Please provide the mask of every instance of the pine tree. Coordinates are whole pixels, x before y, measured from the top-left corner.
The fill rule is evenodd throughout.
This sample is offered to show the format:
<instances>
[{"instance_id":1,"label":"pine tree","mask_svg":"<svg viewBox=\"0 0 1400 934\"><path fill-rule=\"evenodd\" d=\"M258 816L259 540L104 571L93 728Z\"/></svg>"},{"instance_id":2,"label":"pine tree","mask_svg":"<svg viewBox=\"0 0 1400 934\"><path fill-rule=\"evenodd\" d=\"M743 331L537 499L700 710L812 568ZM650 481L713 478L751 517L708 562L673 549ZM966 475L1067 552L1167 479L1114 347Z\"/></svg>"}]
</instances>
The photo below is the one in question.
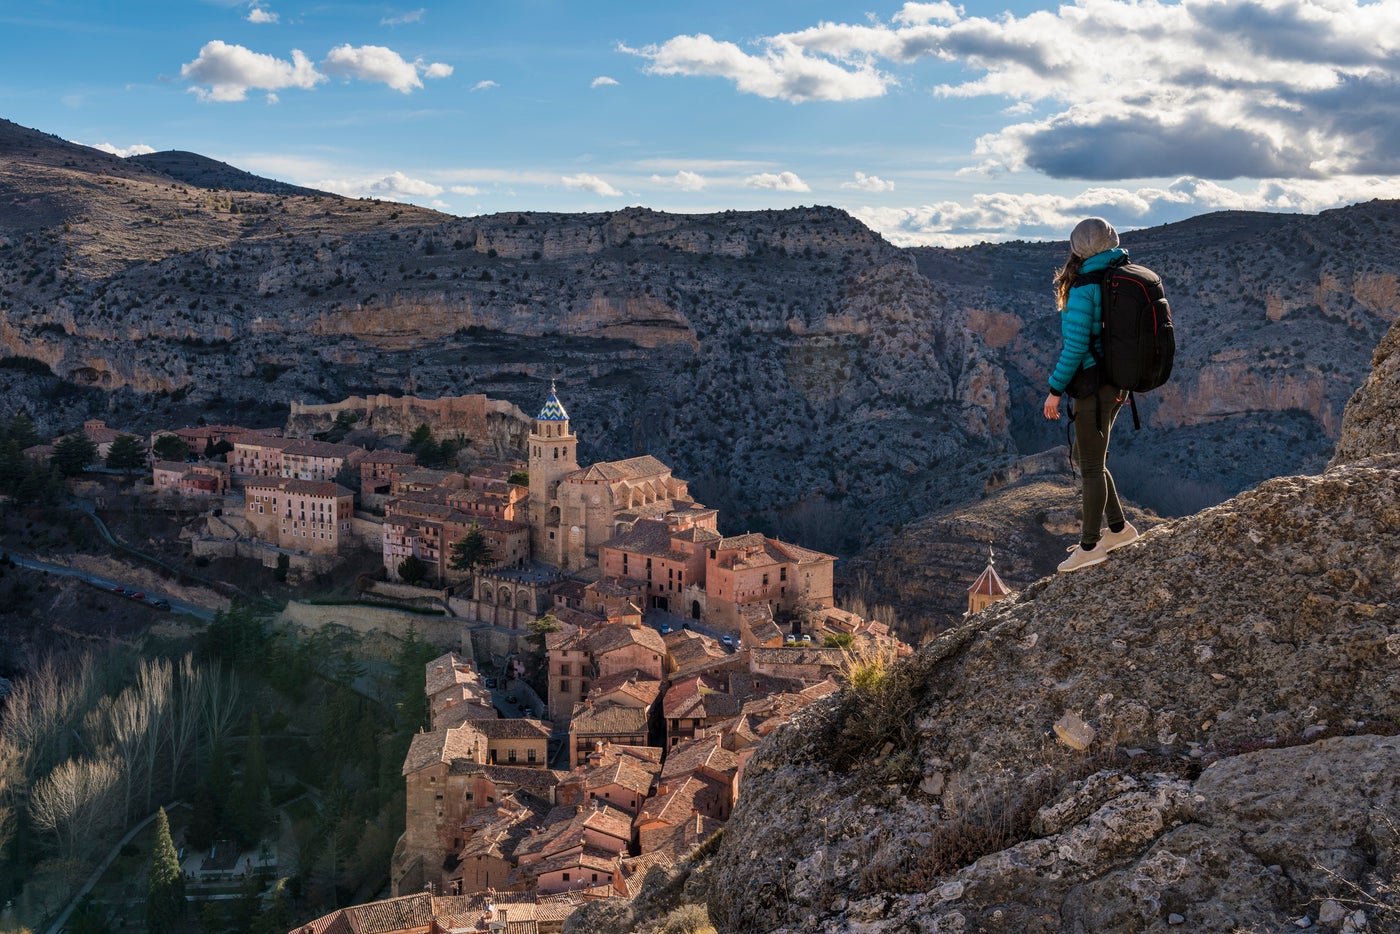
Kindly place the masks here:
<instances>
[{"instance_id":1,"label":"pine tree","mask_svg":"<svg viewBox=\"0 0 1400 934\"><path fill-rule=\"evenodd\" d=\"M400 578L406 583L415 584L423 580L427 575L429 569L427 564L415 556L410 554L398 564L397 570Z\"/></svg>"},{"instance_id":2,"label":"pine tree","mask_svg":"<svg viewBox=\"0 0 1400 934\"><path fill-rule=\"evenodd\" d=\"M122 470L128 474L144 465L146 452L144 443L135 436L121 433L112 444L106 459L106 467Z\"/></svg>"},{"instance_id":3,"label":"pine tree","mask_svg":"<svg viewBox=\"0 0 1400 934\"><path fill-rule=\"evenodd\" d=\"M55 444L51 459L53 465L64 478L72 477L82 473L87 466L97 459L98 453L97 445L82 431L61 439Z\"/></svg>"},{"instance_id":4,"label":"pine tree","mask_svg":"<svg viewBox=\"0 0 1400 934\"><path fill-rule=\"evenodd\" d=\"M150 934L165 934L175 930L185 909L184 879L170 832L169 822L165 811L161 807L156 818L156 832L151 865L149 873L146 907L147 915L147 929Z\"/></svg>"},{"instance_id":5,"label":"pine tree","mask_svg":"<svg viewBox=\"0 0 1400 934\"><path fill-rule=\"evenodd\" d=\"M162 434L155 441L152 449L153 453L158 459L172 461L184 461L190 456L191 451L187 443L177 435L169 434Z\"/></svg>"},{"instance_id":6,"label":"pine tree","mask_svg":"<svg viewBox=\"0 0 1400 934\"><path fill-rule=\"evenodd\" d=\"M495 561L494 553L477 523L473 522L467 534L452 545L450 567L455 570L464 571L469 573L480 567L486 567Z\"/></svg>"}]
</instances>

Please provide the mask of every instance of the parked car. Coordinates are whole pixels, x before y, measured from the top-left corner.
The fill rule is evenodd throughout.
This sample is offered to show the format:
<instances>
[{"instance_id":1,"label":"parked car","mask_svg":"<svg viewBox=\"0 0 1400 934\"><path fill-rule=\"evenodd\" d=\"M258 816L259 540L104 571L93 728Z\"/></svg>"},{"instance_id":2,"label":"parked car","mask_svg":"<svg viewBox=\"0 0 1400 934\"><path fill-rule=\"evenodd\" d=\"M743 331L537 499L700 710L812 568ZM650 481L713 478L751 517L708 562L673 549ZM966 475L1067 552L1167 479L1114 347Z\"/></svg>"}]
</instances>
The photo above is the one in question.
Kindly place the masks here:
<instances>
[{"instance_id":1,"label":"parked car","mask_svg":"<svg viewBox=\"0 0 1400 934\"><path fill-rule=\"evenodd\" d=\"M132 592L128 594L132 600L143 601L146 599L146 595L142 592Z\"/></svg>"},{"instance_id":2,"label":"parked car","mask_svg":"<svg viewBox=\"0 0 1400 934\"><path fill-rule=\"evenodd\" d=\"M167 611L171 610L171 605L168 600L161 598L150 600L150 605L154 608L161 610Z\"/></svg>"},{"instance_id":3,"label":"parked car","mask_svg":"<svg viewBox=\"0 0 1400 934\"><path fill-rule=\"evenodd\" d=\"M669 634L673 631L669 625L661 625L659 632L663 635Z\"/></svg>"},{"instance_id":4,"label":"parked car","mask_svg":"<svg viewBox=\"0 0 1400 934\"><path fill-rule=\"evenodd\" d=\"M735 643L734 637L730 635L724 635L721 639L722 644L730 648L734 647Z\"/></svg>"},{"instance_id":5,"label":"parked car","mask_svg":"<svg viewBox=\"0 0 1400 934\"><path fill-rule=\"evenodd\" d=\"M111 592L123 596L129 595L129 591L125 588L118 585L110 588Z\"/></svg>"},{"instance_id":6,"label":"parked car","mask_svg":"<svg viewBox=\"0 0 1400 934\"><path fill-rule=\"evenodd\" d=\"M495 677L487 677L484 681L485 687L489 689L494 689L497 683Z\"/></svg>"},{"instance_id":7,"label":"parked car","mask_svg":"<svg viewBox=\"0 0 1400 934\"><path fill-rule=\"evenodd\" d=\"M798 637L794 634L789 633L784 637L784 645L796 645L798 641Z\"/></svg>"},{"instance_id":8,"label":"parked car","mask_svg":"<svg viewBox=\"0 0 1400 934\"><path fill-rule=\"evenodd\" d=\"M800 636L800 642L805 645L811 644L813 640L810 634L805 634L805 633Z\"/></svg>"}]
</instances>

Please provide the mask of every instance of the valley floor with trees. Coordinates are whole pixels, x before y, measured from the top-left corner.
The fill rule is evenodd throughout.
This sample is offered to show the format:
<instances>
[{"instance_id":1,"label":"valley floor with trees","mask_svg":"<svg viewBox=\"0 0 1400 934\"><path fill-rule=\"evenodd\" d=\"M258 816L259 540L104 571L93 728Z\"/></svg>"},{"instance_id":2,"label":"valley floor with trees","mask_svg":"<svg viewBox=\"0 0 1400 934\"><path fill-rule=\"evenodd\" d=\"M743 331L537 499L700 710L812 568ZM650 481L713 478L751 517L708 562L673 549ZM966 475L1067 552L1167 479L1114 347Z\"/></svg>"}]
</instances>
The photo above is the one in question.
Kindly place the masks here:
<instances>
[{"instance_id":1,"label":"valley floor with trees","mask_svg":"<svg viewBox=\"0 0 1400 934\"><path fill-rule=\"evenodd\" d=\"M286 931L296 920L378 895L387 886L387 868L405 816L400 766L412 735L424 724L424 663L439 652L410 633L389 662L366 660L358 636L332 627L307 636L275 625L254 611L238 605L217 617L191 645L149 635L138 650L112 646L101 651L57 649L29 662L0 711L0 932L43 931L109 853L117 859L66 924L71 932L139 931L267 934ZM183 876L179 858L214 847L259 854L247 876L213 887ZM126 830L146 820L150 824L119 847Z\"/></svg>"}]
</instances>

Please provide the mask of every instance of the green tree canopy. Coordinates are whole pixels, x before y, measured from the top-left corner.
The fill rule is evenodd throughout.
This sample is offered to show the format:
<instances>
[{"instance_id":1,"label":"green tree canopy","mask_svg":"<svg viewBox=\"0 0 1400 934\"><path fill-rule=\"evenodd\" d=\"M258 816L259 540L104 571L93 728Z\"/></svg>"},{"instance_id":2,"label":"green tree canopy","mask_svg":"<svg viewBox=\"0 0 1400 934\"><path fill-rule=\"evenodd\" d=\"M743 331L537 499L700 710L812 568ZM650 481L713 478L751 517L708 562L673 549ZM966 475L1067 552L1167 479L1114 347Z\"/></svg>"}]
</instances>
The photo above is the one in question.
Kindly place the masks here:
<instances>
[{"instance_id":1,"label":"green tree canopy","mask_svg":"<svg viewBox=\"0 0 1400 934\"><path fill-rule=\"evenodd\" d=\"M529 486L529 474L525 471L517 471L510 474L508 479L508 483L516 485Z\"/></svg>"},{"instance_id":2,"label":"green tree canopy","mask_svg":"<svg viewBox=\"0 0 1400 934\"><path fill-rule=\"evenodd\" d=\"M152 447L153 454L161 460L178 461L184 461L192 454L189 447L178 435L168 434L162 434L157 438Z\"/></svg>"},{"instance_id":3,"label":"green tree canopy","mask_svg":"<svg viewBox=\"0 0 1400 934\"><path fill-rule=\"evenodd\" d=\"M409 555L399 563L397 569L399 577L406 583L413 584L421 582L427 575L429 569L427 564L420 559L413 555Z\"/></svg>"},{"instance_id":4,"label":"green tree canopy","mask_svg":"<svg viewBox=\"0 0 1400 934\"><path fill-rule=\"evenodd\" d=\"M176 929L186 906L183 876L171 835L168 818L162 807L157 814L155 839L148 879L146 907L147 919L147 929L150 934L168 934Z\"/></svg>"},{"instance_id":5,"label":"green tree canopy","mask_svg":"<svg viewBox=\"0 0 1400 934\"><path fill-rule=\"evenodd\" d=\"M110 447L106 460L106 465L110 468L122 470L129 474L134 470L141 468L144 464L146 452L145 444L136 436L127 434L120 434Z\"/></svg>"},{"instance_id":6,"label":"green tree canopy","mask_svg":"<svg viewBox=\"0 0 1400 934\"><path fill-rule=\"evenodd\" d=\"M490 566L495 560L494 553L477 523L473 522L467 534L452 545L450 567L455 570L464 571L469 573L480 567Z\"/></svg>"},{"instance_id":7,"label":"green tree canopy","mask_svg":"<svg viewBox=\"0 0 1400 934\"><path fill-rule=\"evenodd\" d=\"M16 443L21 450L39 444L42 440L29 416L21 412L13 417L9 424L5 433L5 439Z\"/></svg>"},{"instance_id":8,"label":"green tree canopy","mask_svg":"<svg viewBox=\"0 0 1400 934\"><path fill-rule=\"evenodd\" d=\"M542 650L545 644L545 638L550 633L560 631L559 621L551 615L547 614L530 622L527 626L528 634L526 639Z\"/></svg>"},{"instance_id":9,"label":"green tree canopy","mask_svg":"<svg viewBox=\"0 0 1400 934\"><path fill-rule=\"evenodd\" d=\"M64 478L77 476L98 458L98 447L85 433L80 431L59 440L54 447L51 463Z\"/></svg>"}]
</instances>

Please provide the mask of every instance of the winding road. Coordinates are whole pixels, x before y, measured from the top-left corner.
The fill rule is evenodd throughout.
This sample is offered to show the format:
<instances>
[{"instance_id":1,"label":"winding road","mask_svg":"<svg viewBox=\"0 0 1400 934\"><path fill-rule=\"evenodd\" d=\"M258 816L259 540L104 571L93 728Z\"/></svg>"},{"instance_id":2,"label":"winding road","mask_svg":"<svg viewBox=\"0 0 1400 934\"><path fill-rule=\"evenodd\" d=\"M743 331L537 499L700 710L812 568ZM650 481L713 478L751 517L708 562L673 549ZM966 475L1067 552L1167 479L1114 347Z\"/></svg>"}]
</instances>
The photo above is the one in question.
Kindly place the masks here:
<instances>
[{"instance_id":1,"label":"winding road","mask_svg":"<svg viewBox=\"0 0 1400 934\"><path fill-rule=\"evenodd\" d=\"M215 607L192 603L176 598L175 596L143 588L69 567L47 563L30 556L10 552L9 557L16 565L53 574L77 578L101 589L111 591L119 587L146 593L147 597L146 604L152 599L163 598L169 601L172 612L185 614L207 621L212 621L216 611Z\"/></svg>"}]
</instances>

